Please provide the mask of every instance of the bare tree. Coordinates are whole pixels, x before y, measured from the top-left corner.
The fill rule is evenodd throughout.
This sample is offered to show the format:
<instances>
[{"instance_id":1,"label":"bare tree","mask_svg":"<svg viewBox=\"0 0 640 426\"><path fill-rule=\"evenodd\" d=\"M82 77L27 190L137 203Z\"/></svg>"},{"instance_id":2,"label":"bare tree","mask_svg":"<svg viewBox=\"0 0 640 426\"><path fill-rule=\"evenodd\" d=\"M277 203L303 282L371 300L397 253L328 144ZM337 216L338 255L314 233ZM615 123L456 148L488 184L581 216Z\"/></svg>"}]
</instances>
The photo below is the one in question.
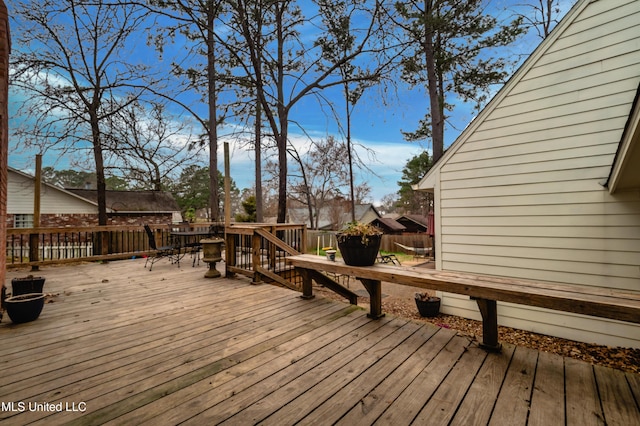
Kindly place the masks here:
<instances>
[{"instance_id":1,"label":"bare tree","mask_svg":"<svg viewBox=\"0 0 640 426\"><path fill-rule=\"evenodd\" d=\"M262 33L270 36L257 38L255 29L251 25L252 2L238 0L232 3L233 27L242 36L250 62L242 64L247 75L252 81L265 118L276 142L278 157L278 222L284 222L286 216L288 167L287 161L290 113L293 107L302 99L310 95L315 95L327 88L342 85L345 80L340 74L340 66L348 63L358 57L366 56L371 61L372 69L350 78L354 82L376 78L378 71L377 61L382 58L373 37L381 26L381 8L379 0L372 4L362 0L343 1L341 13L333 13L331 2L317 2L314 11L311 3L303 12L295 1L290 0L265 3L261 14L268 17L262 24ZM331 60L324 54L320 42L311 46L299 38L299 30L310 23L310 17L315 13L319 17L311 25L317 25L325 34L329 20L348 19L358 23L358 27L350 27L352 34L356 35L356 40L344 54ZM329 33L324 43L342 43L349 40L343 34ZM265 44L264 39L274 41ZM263 44L258 44L259 39Z\"/></svg>"},{"instance_id":2,"label":"bare tree","mask_svg":"<svg viewBox=\"0 0 640 426\"><path fill-rule=\"evenodd\" d=\"M184 121L170 118L163 103L151 102L147 108L138 101L129 105L110 118L110 131L105 141L113 147L109 152L111 167L122 174L130 181L129 186L159 191L164 189L166 181L180 170L192 164L191 156L187 155L192 139L188 126Z\"/></svg>"},{"instance_id":3,"label":"bare tree","mask_svg":"<svg viewBox=\"0 0 640 426\"><path fill-rule=\"evenodd\" d=\"M328 200L332 199L343 193L344 188L349 188L349 172L347 158L347 146L330 135L327 139L312 144L309 152L303 158L296 152L292 153L293 158L297 161L300 174L298 183L293 185L290 192L291 198L308 207L309 213L309 223L317 230L320 211Z\"/></svg>"},{"instance_id":4,"label":"bare tree","mask_svg":"<svg viewBox=\"0 0 640 426\"><path fill-rule=\"evenodd\" d=\"M523 18L526 27L531 28L535 28L539 37L545 39L558 22L560 13L560 0L530 0L530 3L520 4L522 6L531 9L533 13L531 14L524 13L519 15Z\"/></svg>"},{"instance_id":5,"label":"bare tree","mask_svg":"<svg viewBox=\"0 0 640 426\"><path fill-rule=\"evenodd\" d=\"M97 181L99 225L107 225L105 194L105 122L142 96L152 74L148 67L141 62L134 62L136 43L130 43L130 38L146 24L147 11L127 2L113 1L46 0L42 1L21 1L13 3L13 17L17 21L12 59L13 77L11 83L28 97L20 112L30 119L17 133L25 144L40 143L45 146L63 145L65 150L91 150L95 164Z\"/></svg>"},{"instance_id":6,"label":"bare tree","mask_svg":"<svg viewBox=\"0 0 640 426\"><path fill-rule=\"evenodd\" d=\"M209 151L209 184L211 189L209 201L210 217L214 222L219 220L219 209L220 203L218 179L218 127L224 119L225 115L219 111L218 99L221 91L220 73L218 69L223 61L220 57L220 51L217 42L218 38L216 25L226 2L219 0L151 0L150 4L155 7L154 12L171 19L169 25L162 27L154 40L158 49L163 50L164 44L170 40L172 35L178 33L182 34L185 45L183 49L188 59L183 58L181 64L175 63L173 69L174 74L185 77L187 89L204 94L208 108L208 114L206 118L201 117L191 108L187 108L204 127ZM193 59L194 56L204 57L204 65ZM192 43L189 47L185 43Z\"/></svg>"}]
</instances>

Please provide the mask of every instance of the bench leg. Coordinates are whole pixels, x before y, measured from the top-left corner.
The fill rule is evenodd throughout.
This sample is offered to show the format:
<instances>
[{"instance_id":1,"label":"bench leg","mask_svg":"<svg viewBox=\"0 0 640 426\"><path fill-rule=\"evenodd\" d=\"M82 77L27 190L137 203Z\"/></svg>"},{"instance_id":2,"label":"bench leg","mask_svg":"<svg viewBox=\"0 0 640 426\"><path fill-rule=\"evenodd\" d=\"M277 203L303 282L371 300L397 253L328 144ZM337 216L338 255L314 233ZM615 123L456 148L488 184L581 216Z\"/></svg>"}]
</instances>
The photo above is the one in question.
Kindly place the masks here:
<instances>
[{"instance_id":1,"label":"bench leg","mask_svg":"<svg viewBox=\"0 0 640 426\"><path fill-rule=\"evenodd\" d=\"M306 299L310 299L314 298L312 287L312 280L311 275L309 271L305 269L296 269L301 274L302 280L302 287L303 293L301 298Z\"/></svg>"},{"instance_id":2,"label":"bench leg","mask_svg":"<svg viewBox=\"0 0 640 426\"><path fill-rule=\"evenodd\" d=\"M361 278L358 278L362 283L370 296L370 312L367 316L373 319L378 319L384 317L385 313L382 313L381 298L381 281Z\"/></svg>"},{"instance_id":3,"label":"bench leg","mask_svg":"<svg viewBox=\"0 0 640 426\"><path fill-rule=\"evenodd\" d=\"M495 300L482 299L478 298L476 301L483 319L482 328L483 326L483 340L480 346L487 351L496 352L501 352L501 345L498 340L497 308L497 304Z\"/></svg>"}]
</instances>

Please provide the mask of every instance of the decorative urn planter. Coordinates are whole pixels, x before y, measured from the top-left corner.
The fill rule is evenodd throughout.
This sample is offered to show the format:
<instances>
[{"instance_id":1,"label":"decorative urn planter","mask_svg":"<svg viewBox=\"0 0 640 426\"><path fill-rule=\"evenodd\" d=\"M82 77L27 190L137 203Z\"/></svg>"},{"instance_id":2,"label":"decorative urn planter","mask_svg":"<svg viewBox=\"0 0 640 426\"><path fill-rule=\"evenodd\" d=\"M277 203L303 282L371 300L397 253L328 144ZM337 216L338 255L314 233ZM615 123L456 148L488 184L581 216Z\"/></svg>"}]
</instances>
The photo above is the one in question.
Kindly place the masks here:
<instances>
[{"instance_id":1,"label":"decorative urn planter","mask_svg":"<svg viewBox=\"0 0 640 426\"><path fill-rule=\"evenodd\" d=\"M15 278L11 280L12 286L12 296L16 296L24 294L35 293L43 293L43 288L45 281L45 277L35 277L31 275L23 278Z\"/></svg>"},{"instance_id":2,"label":"decorative urn planter","mask_svg":"<svg viewBox=\"0 0 640 426\"><path fill-rule=\"evenodd\" d=\"M353 266L372 266L376 261L382 238L382 231L375 226L369 223L365 223L357 222L351 222L340 232L336 234L337 243L345 264Z\"/></svg>"},{"instance_id":3,"label":"decorative urn planter","mask_svg":"<svg viewBox=\"0 0 640 426\"><path fill-rule=\"evenodd\" d=\"M210 239L204 239L199 242L202 244L203 250L203 261L209 264L209 269L205 274L205 278L217 278L221 276L221 274L216 268L215 263L222 261L222 247L225 239L217 238L212 238Z\"/></svg>"},{"instance_id":4,"label":"decorative urn planter","mask_svg":"<svg viewBox=\"0 0 640 426\"><path fill-rule=\"evenodd\" d=\"M441 299L438 297L433 297L423 293L415 293L415 299L416 305L421 316L424 317L434 317L438 315L440 309Z\"/></svg>"},{"instance_id":5,"label":"decorative urn planter","mask_svg":"<svg viewBox=\"0 0 640 426\"><path fill-rule=\"evenodd\" d=\"M12 322L17 323L23 323L32 321L38 318L43 308L45 295L42 293L29 293L10 297L4 300L4 306Z\"/></svg>"}]
</instances>

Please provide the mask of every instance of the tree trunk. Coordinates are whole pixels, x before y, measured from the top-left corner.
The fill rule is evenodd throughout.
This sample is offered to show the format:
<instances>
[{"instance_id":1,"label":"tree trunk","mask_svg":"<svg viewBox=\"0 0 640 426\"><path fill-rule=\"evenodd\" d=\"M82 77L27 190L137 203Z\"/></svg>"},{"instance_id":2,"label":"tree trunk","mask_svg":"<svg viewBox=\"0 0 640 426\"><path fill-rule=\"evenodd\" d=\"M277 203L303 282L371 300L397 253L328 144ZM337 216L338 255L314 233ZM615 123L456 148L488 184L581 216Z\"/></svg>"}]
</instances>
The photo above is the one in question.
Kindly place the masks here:
<instances>
[{"instance_id":1,"label":"tree trunk","mask_svg":"<svg viewBox=\"0 0 640 426\"><path fill-rule=\"evenodd\" d=\"M355 211L355 203L356 205L355 196L354 186L353 167L352 150L351 137L351 114L349 96L349 90L348 83L345 83L346 116L347 124L347 148L348 158L349 174L350 196L351 218L351 222L356 222Z\"/></svg>"},{"instance_id":2,"label":"tree trunk","mask_svg":"<svg viewBox=\"0 0 640 426\"><path fill-rule=\"evenodd\" d=\"M207 13L208 24L207 29L207 72L209 85L208 92L209 114L209 124L208 128L209 142L209 168L210 172L209 181L210 190L209 205L211 214L210 220L216 223L219 219L219 202L218 179L217 154L218 145L217 136L217 117L216 86L215 63L216 57L215 53L214 28L214 24L215 16L212 3L210 4ZM226 210L231 206L225 206Z\"/></svg>"},{"instance_id":3,"label":"tree trunk","mask_svg":"<svg viewBox=\"0 0 640 426\"><path fill-rule=\"evenodd\" d=\"M277 91L278 103L277 107L280 133L277 137L277 143L279 167L278 198L277 219L277 223L285 223L286 219L287 197L287 174L288 176L287 163L288 114L288 112L285 106L284 83L284 39L285 41L283 22L283 16L286 5L282 4L277 6L276 15L277 41L278 45L277 74Z\"/></svg>"},{"instance_id":4,"label":"tree trunk","mask_svg":"<svg viewBox=\"0 0 640 426\"><path fill-rule=\"evenodd\" d=\"M255 179L256 195L255 193L256 201L256 220L259 224L264 222L263 207L262 180L261 149L261 127L262 117L261 102L257 99L256 103L255 144Z\"/></svg>"},{"instance_id":5,"label":"tree trunk","mask_svg":"<svg viewBox=\"0 0 640 426\"><path fill-rule=\"evenodd\" d=\"M98 215L98 225L103 226L107 225L106 202L106 185L104 169L104 162L102 149L100 132L97 118L95 114L91 114L92 141L94 158L96 169L96 183L97 193Z\"/></svg>"},{"instance_id":6,"label":"tree trunk","mask_svg":"<svg viewBox=\"0 0 640 426\"><path fill-rule=\"evenodd\" d=\"M424 18L425 22L425 38L423 44L426 64L431 117L433 153L433 160L434 164L443 156L444 135L444 121L442 103L442 98L439 92L438 75L436 64L434 48L434 41L435 33L430 23L433 18L432 0L425 0L425 14Z\"/></svg>"},{"instance_id":7,"label":"tree trunk","mask_svg":"<svg viewBox=\"0 0 640 426\"><path fill-rule=\"evenodd\" d=\"M278 194L277 223L286 223L287 194L287 177L288 173L287 166L287 126L286 122L287 118L286 115L280 117L280 127L281 131L277 141L278 153L279 171Z\"/></svg>"}]
</instances>

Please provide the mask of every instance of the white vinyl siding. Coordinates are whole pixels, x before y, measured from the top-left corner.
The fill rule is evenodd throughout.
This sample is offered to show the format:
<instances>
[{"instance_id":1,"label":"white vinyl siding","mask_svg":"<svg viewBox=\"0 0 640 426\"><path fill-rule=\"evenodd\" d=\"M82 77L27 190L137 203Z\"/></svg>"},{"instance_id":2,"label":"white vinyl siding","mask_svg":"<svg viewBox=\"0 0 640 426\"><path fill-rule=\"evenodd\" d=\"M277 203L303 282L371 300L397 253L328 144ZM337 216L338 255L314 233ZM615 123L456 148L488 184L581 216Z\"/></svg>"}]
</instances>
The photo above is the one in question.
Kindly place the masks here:
<instances>
[{"instance_id":1,"label":"white vinyl siding","mask_svg":"<svg viewBox=\"0 0 640 426\"><path fill-rule=\"evenodd\" d=\"M603 185L609 175L640 81L640 0L606 0L580 4L581 11L528 67L500 96L498 103L490 104L456 143L432 178L436 199L437 239L440 269L640 291L640 191L611 194ZM499 315L502 324L579 340L640 346L640 327L621 323L501 303ZM443 312L478 318L477 307L465 297L448 295L443 302Z\"/></svg>"},{"instance_id":2,"label":"white vinyl siding","mask_svg":"<svg viewBox=\"0 0 640 426\"><path fill-rule=\"evenodd\" d=\"M48 185L41 185L41 214L97 214L97 206L72 194ZM34 183L33 179L9 170L8 177L7 210L7 214L33 214L34 208Z\"/></svg>"}]
</instances>

